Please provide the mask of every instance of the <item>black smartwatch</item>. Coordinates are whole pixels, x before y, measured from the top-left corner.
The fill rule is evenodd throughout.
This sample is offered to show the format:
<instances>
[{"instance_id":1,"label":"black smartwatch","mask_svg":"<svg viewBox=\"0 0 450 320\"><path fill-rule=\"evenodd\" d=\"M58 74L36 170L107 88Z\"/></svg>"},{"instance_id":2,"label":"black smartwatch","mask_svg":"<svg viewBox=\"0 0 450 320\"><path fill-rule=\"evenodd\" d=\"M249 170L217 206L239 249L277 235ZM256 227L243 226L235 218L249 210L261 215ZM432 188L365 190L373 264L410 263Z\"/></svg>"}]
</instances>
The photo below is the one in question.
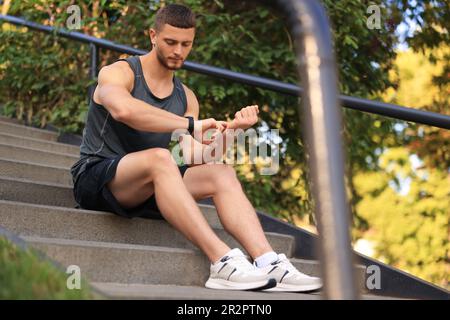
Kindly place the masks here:
<instances>
[{"instance_id":1,"label":"black smartwatch","mask_svg":"<svg viewBox=\"0 0 450 320\"><path fill-rule=\"evenodd\" d=\"M191 116L186 116L185 119L186 117L189 121L188 126L188 132L192 135L194 131L194 118Z\"/></svg>"}]
</instances>

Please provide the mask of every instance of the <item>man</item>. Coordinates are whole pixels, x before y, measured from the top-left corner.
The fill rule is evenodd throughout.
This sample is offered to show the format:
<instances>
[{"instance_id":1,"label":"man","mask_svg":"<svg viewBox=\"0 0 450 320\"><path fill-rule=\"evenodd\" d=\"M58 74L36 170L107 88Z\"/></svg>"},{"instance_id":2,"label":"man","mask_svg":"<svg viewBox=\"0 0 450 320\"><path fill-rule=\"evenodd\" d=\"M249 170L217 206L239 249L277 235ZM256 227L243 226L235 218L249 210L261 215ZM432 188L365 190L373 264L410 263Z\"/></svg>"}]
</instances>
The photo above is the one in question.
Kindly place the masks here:
<instances>
[{"instance_id":1,"label":"man","mask_svg":"<svg viewBox=\"0 0 450 320\"><path fill-rule=\"evenodd\" d=\"M74 181L74 193L76 200L82 208L109 211L125 217L163 218L205 253L211 262L210 277L204 286L215 289L245 290L254 289L284 291L310 291L321 287L320 279L305 275L296 270L283 254L277 255L268 242L253 207L245 195L232 167L224 164L204 164L177 167L168 149L172 131L186 129L195 136L201 135L209 129L215 129L227 136L234 129L247 129L257 122L258 106L249 106L237 112L234 119L228 123L217 121L213 119L198 120L199 106L195 94L174 76L174 71L181 68L192 47L195 35L195 16L188 7L172 4L161 9L157 12L154 28L150 29L150 38L154 48L147 54L118 61L101 69L88 113L79 160L71 169ZM253 265L238 248L231 250L213 231L202 214L196 201L207 197L212 197L224 228L240 242L254 260ZM182 137L183 153L188 152L187 158L195 157L193 146L208 148L211 141L196 140L189 134Z\"/></svg>"}]
</instances>

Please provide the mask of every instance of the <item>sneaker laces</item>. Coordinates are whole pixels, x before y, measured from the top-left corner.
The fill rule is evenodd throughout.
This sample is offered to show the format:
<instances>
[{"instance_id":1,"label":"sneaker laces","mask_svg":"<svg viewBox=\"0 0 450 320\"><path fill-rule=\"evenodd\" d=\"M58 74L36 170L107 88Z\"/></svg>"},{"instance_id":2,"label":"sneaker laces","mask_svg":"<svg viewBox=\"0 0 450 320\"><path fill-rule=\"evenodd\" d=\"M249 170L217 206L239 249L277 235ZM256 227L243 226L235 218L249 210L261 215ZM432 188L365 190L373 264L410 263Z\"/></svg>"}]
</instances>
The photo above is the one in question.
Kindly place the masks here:
<instances>
[{"instance_id":1,"label":"sneaker laces","mask_svg":"<svg viewBox=\"0 0 450 320\"><path fill-rule=\"evenodd\" d=\"M247 259L245 256L233 256L231 257L227 257L229 258L224 261L232 260L231 264L239 270L246 271L253 271L255 270L253 266Z\"/></svg>"},{"instance_id":2,"label":"sneaker laces","mask_svg":"<svg viewBox=\"0 0 450 320\"><path fill-rule=\"evenodd\" d=\"M300 275L304 275L304 274L300 272L297 268L295 268L292 264L287 258L284 254L279 254L278 258L279 259L271 264L274 265L278 265L285 269L294 274Z\"/></svg>"}]
</instances>

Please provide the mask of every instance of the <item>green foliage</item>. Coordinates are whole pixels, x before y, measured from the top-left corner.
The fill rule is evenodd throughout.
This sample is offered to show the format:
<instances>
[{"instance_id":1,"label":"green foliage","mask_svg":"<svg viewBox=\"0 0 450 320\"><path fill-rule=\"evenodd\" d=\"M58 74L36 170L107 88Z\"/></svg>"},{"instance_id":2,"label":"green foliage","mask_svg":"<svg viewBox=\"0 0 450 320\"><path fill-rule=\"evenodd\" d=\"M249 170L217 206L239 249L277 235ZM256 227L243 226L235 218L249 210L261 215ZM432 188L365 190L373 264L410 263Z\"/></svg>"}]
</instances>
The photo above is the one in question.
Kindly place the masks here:
<instances>
[{"instance_id":1,"label":"green foliage","mask_svg":"<svg viewBox=\"0 0 450 320\"><path fill-rule=\"evenodd\" d=\"M387 1L392 16L401 17L405 18L419 26L412 36L407 36L406 40L411 47L417 51L421 51L427 48L437 48L450 42L450 34L448 33L450 17L450 5L447 1L425 0L418 1L403 0Z\"/></svg>"},{"instance_id":2,"label":"green foliage","mask_svg":"<svg viewBox=\"0 0 450 320\"><path fill-rule=\"evenodd\" d=\"M389 88L384 92L383 97L385 101L440 113L450 115L450 82L437 82L433 80L441 74L445 73L447 68L450 63L446 58L450 53L450 45L442 45L441 47L433 49L427 49L422 52L415 52L411 50L404 51L399 53L395 62L395 66L390 73L390 77L395 86ZM428 167L438 168L444 171L450 168L450 131L423 125L413 125L409 124L407 128L402 134L404 141L407 141L409 149L423 159ZM434 62L431 62L431 56L440 58Z\"/></svg>"},{"instance_id":3,"label":"green foliage","mask_svg":"<svg viewBox=\"0 0 450 320\"><path fill-rule=\"evenodd\" d=\"M404 142L402 148L382 141L383 151L377 162L378 170L360 170L353 177L355 206L354 216L356 220L365 222L363 226L354 231L354 237L370 239L375 246L375 257L443 287L448 287L450 244L448 234L450 217L449 142L449 131L432 127L405 123L405 128L395 133ZM448 45L433 49L427 49L422 52L407 51L399 52L393 68L390 72L390 78L394 85L382 94L384 101L442 113L450 114L449 83L436 83L432 78L442 73L448 63L445 58L449 51ZM415 155L422 162L416 169L412 165L410 155ZM441 57L436 62L430 62L429 56ZM409 187L408 192L398 192L403 188Z\"/></svg>"},{"instance_id":4,"label":"green foliage","mask_svg":"<svg viewBox=\"0 0 450 320\"><path fill-rule=\"evenodd\" d=\"M409 155L409 149L402 147L388 149L380 159L381 171L357 173L354 178L357 192L362 200L358 202L356 210L364 219L370 222L370 227L366 230L364 238L373 241L376 247L376 258L380 259L387 263L444 287L448 286L448 262L450 251L450 242L448 237L450 209L450 181L447 173L433 168L428 169L413 170ZM409 188L407 192L399 193L400 186L409 180Z\"/></svg>"},{"instance_id":5,"label":"green foliage","mask_svg":"<svg viewBox=\"0 0 450 320\"><path fill-rule=\"evenodd\" d=\"M14 27L6 27L0 34L0 67L2 71L0 77L0 86L1 98L5 105L6 114L20 119L24 119L28 122L44 126L49 122L68 131L79 131L83 128L85 115L87 111L87 99L85 94L90 83L87 76L86 48L52 36L38 33L30 33Z\"/></svg>"},{"instance_id":6,"label":"green foliage","mask_svg":"<svg viewBox=\"0 0 450 320\"><path fill-rule=\"evenodd\" d=\"M93 293L85 282L82 281L80 290L67 290L66 283L68 275L61 271L47 261L42 259L33 251L29 249L25 250L20 249L15 245L4 238L0 236L0 299L16 300L43 299L88 299L99 298L99 296Z\"/></svg>"},{"instance_id":7,"label":"green foliage","mask_svg":"<svg viewBox=\"0 0 450 320\"><path fill-rule=\"evenodd\" d=\"M354 225L353 234L354 238L366 238L372 240L375 247L375 257L395 266L448 289L449 267L449 241L448 234L450 217L449 154L449 131L432 127L401 122L406 129L399 131L393 131L392 126L395 122L386 122L380 117L367 117L367 122L358 117L353 125L360 127L362 131L353 131L353 141L357 140L366 131L367 137L371 137L378 147L361 148L364 144L358 143L354 146L348 142L350 161L353 173L349 173L351 193ZM450 54L448 43L448 6L445 2L435 1L435 5L431 6L428 1L417 1L413 6L426 7L425 11L417 8L411 12L406 12L410 19L420 22L421 30L417 30L407 41L418 52L408 51L399 53L389 74L392 84L382 96L384 101L446 114L450 114L449 86ZM379 154L395 154L399 149L389 149L401 145L407 146L401 152L396 174L384 172L385 167L380 167ZM407 174L401 181L398 176L409 162L407 155L416 154L423 163L421 170L417 169L413 172L406 170ZM409 178L410 190L404 197L389 187L389 183L397 186L408 183ZM391 8L393 17L402 15L394 3ZM361 166L358 157L368 156L367 166ZM412 6L413 2L402 1L405 6ZM420 176L416 171L428 173Z\"/></svg>"}]
</instances>

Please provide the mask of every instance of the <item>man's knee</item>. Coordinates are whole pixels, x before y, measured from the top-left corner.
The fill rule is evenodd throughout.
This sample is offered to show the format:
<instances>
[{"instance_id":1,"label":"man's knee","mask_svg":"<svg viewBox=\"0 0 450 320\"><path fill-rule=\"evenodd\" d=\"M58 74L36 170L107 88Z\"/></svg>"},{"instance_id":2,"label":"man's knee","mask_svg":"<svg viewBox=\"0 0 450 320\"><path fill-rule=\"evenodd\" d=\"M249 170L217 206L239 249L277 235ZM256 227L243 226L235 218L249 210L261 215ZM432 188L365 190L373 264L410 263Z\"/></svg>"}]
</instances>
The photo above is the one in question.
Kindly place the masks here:
<instances>
[{"instance_id":1,"label":"man's knee","mask_svg":"<svg viewBox=\"0 0 450 320\"><path fill-rule=\"evenodd\" d=\"M157 162L164 162L172 158L171 154L169 150L164 148L152 148L145 151L148 153L149 158Z\"/></svg>"},{"instance_id":2,"label":"man's knee","mask_svg":"<svg viewBox=\"0 0 450 320\"><path fill-rule=\"evenodd\" d=\"M154 171L169 170L177 168L176 164L169 150L164 148L152 148L145 151L146 155L146 163L150 172Z\"/></svg>"},{"instance_id":3,"label":"man's knee","mask_svg":"<svg viewBox=\"0 0 450 320\"><path fill-rule=\"evenodd\" d=\"M225 164L216 164L214 170L212 170L213 174L213 179L216 186L216 190L228 189L239 187L241 186L239 181L235 169L231 165Z\"/></svg>"}]
</instances>

